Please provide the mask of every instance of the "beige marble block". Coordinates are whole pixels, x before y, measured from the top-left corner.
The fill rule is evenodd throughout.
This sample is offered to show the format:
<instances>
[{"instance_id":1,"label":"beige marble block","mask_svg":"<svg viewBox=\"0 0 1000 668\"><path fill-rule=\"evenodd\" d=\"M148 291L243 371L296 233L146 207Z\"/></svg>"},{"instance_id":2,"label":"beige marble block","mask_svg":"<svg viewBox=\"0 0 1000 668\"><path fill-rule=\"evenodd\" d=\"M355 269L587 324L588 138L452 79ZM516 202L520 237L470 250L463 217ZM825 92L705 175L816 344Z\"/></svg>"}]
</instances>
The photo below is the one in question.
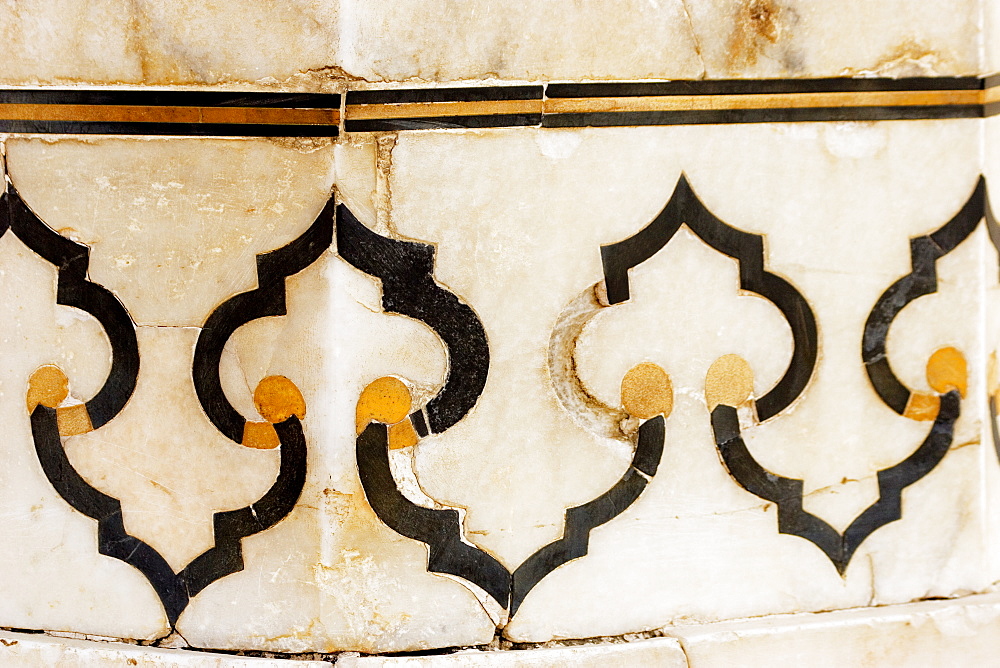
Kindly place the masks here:
<instances>
[{"instance_id":1,"label":"beige marble block","mask_svg":"<svg viewBox=\"0 0 1000 668\"><path fill-rule=\"evenodd\" d=\"M64 0L9 1L0 21L9 43L0 78L5 85L106 85L254 87L261 90L329 91L348 82L407 82L601 80L863 76L965 76L978 74L995 61L987 32L992 23L993 3L974 0L932 0L915 5L902 1L818 3L800 0L630 0L609 6L598 2L505 4L489 0L437 3L422 0L293 2L278 6L265 2L170 3L102 1L81 6Z\"/></svg>"}]
</instances>

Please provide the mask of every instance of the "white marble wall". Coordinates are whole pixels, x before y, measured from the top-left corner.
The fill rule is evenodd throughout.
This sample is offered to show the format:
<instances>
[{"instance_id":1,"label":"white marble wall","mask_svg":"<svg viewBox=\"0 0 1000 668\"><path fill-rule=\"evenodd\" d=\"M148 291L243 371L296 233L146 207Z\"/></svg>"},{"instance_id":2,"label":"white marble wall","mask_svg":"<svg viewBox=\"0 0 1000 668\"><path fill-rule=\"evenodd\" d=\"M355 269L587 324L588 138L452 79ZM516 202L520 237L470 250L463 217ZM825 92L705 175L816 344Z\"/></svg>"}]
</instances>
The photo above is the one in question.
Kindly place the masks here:
<instances>
[{"instance_id":1,"label":"white marble wall","mask_svg":"<svg viewBox=\"0 0 1000 668\"><path fill-rule=\"evenodd\" d=\"M135 658L157 665L280 666L285 658L358 665L723 665L733 656L798 660L830 647L836 665L865 665L881 652L907 666L910 618L937 630L918 644L932 666L970 638L967 660L988 656L997 603L979 597L1000 582L1000 458L989 401L1000 411L1000 259L976 184L1000 193L997 118L954 118L554 128L540 126L351 132L327 139L302 138L9 134L0 136L6 185L0 240L0 419L5 426L0 490L0 627L11 665L110 665ZM9 53L0 63L0 86L324 92L445 84L847 77L975 77L1000 69L991 34L1000 11L988 0L912 3L650 0L604 5L394 2L90 4L37 0L0 12ZM883 294L911 272L922 273L925 295L901 301L883 344L892 370L912 396L903 415L880 398L862 356L865 325ZM611 304L601 250L640 232L689 186L702 208L686 202L670 242L628 272L629 299ZM217 362L221 390L206 400L200 348L235 295L260 289L239 314L270 305L227 336ZM103 425L93 405L133 331L139 367L123 406ZM780 510L737 471L718 425L730 414L765 481L786 480ZM120 302L129 330L110 335L94 309L65 305L84 278ZM807 516L838 540L872 506L880 515L839 560L790 523ZM34 233L45 228L89 251L85 273L44 257ZM910 241L934 234L971 199L970 226L929 248L942 257L923 266ZM939 450L903 489L886 474L916 453L933 429ZM274 280L265 254L312 237L301 266ZM517 592L535 555L571 541L579 552L552 560L538 582ZM198 589L185 569L221 545L238 546ZM82 479L90 502L57 489L46 447L66 452L56 479ZM233 543L219 518L245 507L245 536ZM33 373L55 364L68 380L67 397ZM290 504L274 517L261 503L277 481ZM233 405L237 435L220 427L210 403ZM445 395L464 405L436 424L433 404ZM416 242L434 256L429 275L411 265ZM765 295L747 287L756 260L770 285ZM99 525L85 503L121 505ZM40 223L25 223L10 203L18 195ZM822 630L800 622L803 613L828 613ZM780 388L790 367L804 382L790 393ZM184 604L172 610L163 582L177 586ZM788 395L776 414L766 412L771 390ZM305 462L290 461L299 424ZM434 658L367 656L426 651ZM76 635L62 641L17 630ZM153 562L165 567L158 596ZM814 344L814 362L795 357Z\"/></svg>"}]
</instances>

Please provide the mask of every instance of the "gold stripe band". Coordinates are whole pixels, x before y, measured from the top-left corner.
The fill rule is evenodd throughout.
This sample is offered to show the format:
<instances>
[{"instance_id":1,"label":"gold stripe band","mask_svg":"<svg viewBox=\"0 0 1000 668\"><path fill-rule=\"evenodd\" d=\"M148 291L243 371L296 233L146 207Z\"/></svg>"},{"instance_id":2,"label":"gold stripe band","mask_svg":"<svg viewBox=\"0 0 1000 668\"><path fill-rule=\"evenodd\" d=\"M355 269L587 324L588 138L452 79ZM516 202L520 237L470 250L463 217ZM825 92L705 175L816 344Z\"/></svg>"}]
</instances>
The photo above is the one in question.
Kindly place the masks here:
<instances>
[{"instance_id":1,"label":"gold stripe band","mask_svg":"<svg viewBox=\"0 0 1000 668\"><path fill-rule=\"evenodd\" d=\"M543 99L528 100L472 101L349 105L346 109L346 117L351 120L376 120L433 117L477 116L523 114L541 114L543 110Z\"/></svg>"},{"instance_id":2,"label":"gold stripe band","mask_svg":"<svg viewBox=\"0 0 1000 668\"><path fill-rule=\"evenodd\" d=\"M743 110L919 106L946 106L983 104L983 90L953 90L946 91L827 92L817 93L725 95L680 95L636 97L576 98L551 98L545 100L545 113L580 113Z\"/></svg>"},{"instance_id":3,"label":"gold stripe band","mask_svg":"<svg viewBox=\"0 0 1000 668\"><path fill-rule=\"evenodd\" d=\"M509 116L518 115L745 110L816 109L874 107L944 107L986 105L1000 102L1000 86L985 89L953 90L766 93L587 97L516 100L497 100L351 104L346 105L347 121L369 121L429 118ZM335 108L314 108L73 104L37 104L9 103L0 105L0 121L11 121L124 123L338 126L341 120L340 110Z\"/></svg>"},{"instance_id":4,"label":"gold stripe band","mask_svg":"<svg viewBox=\"0 0 1000 668\"><path fill-rule=\"evenodd\" d=\"M543 100L477 101L346 105L347 120L373 120L467 116L483 116L503 114L539 114L733 110L875 107L976 105L1000 101L1000 87L986 90L837 92L760 94L684 95L575 98L547 98Z\"/></svg>"}]
</instances>

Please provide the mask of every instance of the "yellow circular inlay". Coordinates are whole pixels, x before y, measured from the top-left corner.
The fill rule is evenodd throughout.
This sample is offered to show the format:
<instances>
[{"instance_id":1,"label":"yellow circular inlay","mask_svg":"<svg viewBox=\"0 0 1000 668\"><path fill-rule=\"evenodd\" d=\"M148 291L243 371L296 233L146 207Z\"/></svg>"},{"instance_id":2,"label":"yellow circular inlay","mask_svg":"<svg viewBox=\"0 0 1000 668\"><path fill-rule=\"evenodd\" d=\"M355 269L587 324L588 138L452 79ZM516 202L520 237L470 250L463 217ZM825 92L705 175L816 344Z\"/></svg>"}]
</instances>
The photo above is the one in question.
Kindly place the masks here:
<instances>
[{"instance_id":1,"label":"yellow circular inlay","mask_svg":"<svg viewBox=\"0 0 1000 668\"><path fill-rule=\"evenodd\" d=\"M647 419L658 415L669 416L673 405L673 389L669 376L660 366L650 363L642 363L629 370L623 378L621 385L621 395L623 408L628 414L641 419Z\"/></svg>"},{"instance_id":2,"label":"yellow circular inlay","mask_svg":"<svg viewBox=\"0 0 1000 668\"><path fill-rule=\"evenodd\" d=\"M928 383L935 391L943 394L953 390L958 390L963 397L967 394L967 363L962 353L953 347L945 347L934 352L928 361L926 371Z\"/></svg>"},{"instance_id":3,"label":"yellow circular inlay","mask_svg":"<svg viewBox=\"0 0 1000 668\"><path fill-rule=\"evenodd\" d=\"M399 379L391 376L377 379L368 385L362 392L357 405L357 428L359 432L364 430L365 426L372 420L385 424L396 424L408 416L411 406L411 397L408 387Z\"/></svg>"},{"instance_id":4,"label":"yellow circular inlay","mask_svg":"<svg viewBox=\"0 0 1000 668\"><path fill-rule=\"evenodd\" d=\"M300 392L293 382L284 376L277 375L267 377L261 380L254 393L254 402L260 415L269 422L274 423L283 422L293 415L303 419L306 412L305 402Z\"/></svg>"},{"instance_id":5,"label":"yellow circular inlay","mask_svg":"<svg viewBox=\"0 0 1000 668\"><path fill-rule=\"evenodd\" d=\"M45 365L38 368L31 376L29 380L29 387L27 395L27 402L29 414L39 404L52 408L58 407L67 397L69 393L68 386L68 379L61 369L54 365Z\"/></svg>"},{"instance_id":6,"label":"yellow circular inlay","mask_svg":"<svg viewBox=\"0 0 1000 668\"><path fill-rule=\"evenodd\" d=\"M705 397L710 412L719 405L737 407L747 401L753 390L753 372L747 361L738 355L734 354L727 354L717 359L711 366L706 374Z\"/></svg>"}]
</instances>

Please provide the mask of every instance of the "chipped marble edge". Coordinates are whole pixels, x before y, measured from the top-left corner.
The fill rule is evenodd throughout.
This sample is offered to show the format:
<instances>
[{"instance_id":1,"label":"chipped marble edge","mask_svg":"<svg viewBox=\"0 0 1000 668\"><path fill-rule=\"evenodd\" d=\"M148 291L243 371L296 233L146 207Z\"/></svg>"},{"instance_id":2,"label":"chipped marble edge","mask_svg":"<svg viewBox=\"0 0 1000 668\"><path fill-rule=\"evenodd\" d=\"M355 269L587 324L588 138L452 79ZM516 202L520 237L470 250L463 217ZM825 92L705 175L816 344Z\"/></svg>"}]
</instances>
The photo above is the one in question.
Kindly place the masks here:
<instances>
[{"instance_id":1,"label":"chipped marble edge","mask_svg":"<svg viewBox=\"0 0 1000 668\"><path fill-rule=\"evenodd\" d=\"M240 656L216 652L185 649L171 649L134 645L120 642L87 640L43 634L0 631L0 666L58 666L65 665L82 666L117 665L160 666L167 668L266 668L270 667L319 668L329 668L333 663L321 660L283 659Z\"/></svg>"},{"instance_id":2,"label":"chipped marble edge","mask_svg":"<svg viewBox=\"0 0 1000 668\"><path fill-rule=\"evenodd\" d=\"M1000 615L1000 589L986 593L969 595L953 599L934 599L884 606L854 608L820 612L804 612L764 616L700 624L669 626L661 629L664 637L675 638L686 644L690 642L729 642L756 636L795 633L873 626L902 628L916 621L926 621L943 616L949 616L959 613L982 613Z\"/></svg>"},{"instance_id":3,"label":"chipped marble edge","mask_svg":"<svg viewBox=\"0 0 1000 668\"><path fill-rule=\"evenodd\" d=\"M688 655L702 646L734 646L747 639L770 637L776 642L790 635L808 637L811 633L835 630L857 633L863 643L866 630L878 629L883 634L903 634L924 622L934 622L941 626L953 625L956 616L967 616L971 622L1000 618L1000 590L991 593L971 595L959 599L931 600L895 605L824 612L771 615L740 620L666 627L661 630L662 636L636 640L600 639L543 645L529 649L464 649L433 654L384 656L367 656L348 651L322 660L303 658L262 658L237 656L209 651L170 649L0 630L0 661L5 665L41 665L56 658L71 656L81 661L81 665L113 665L135 659L143 665L200 668L257 668L291 666L306 668L321 668L336 665L343 668L459 667L523 666L529 668L570 665L653 665L682 668L690 665ZM886 661L907 660L905 656L883 656ZM10 664L9 659L36 662Z\"/></svg>"}]
</instances>

